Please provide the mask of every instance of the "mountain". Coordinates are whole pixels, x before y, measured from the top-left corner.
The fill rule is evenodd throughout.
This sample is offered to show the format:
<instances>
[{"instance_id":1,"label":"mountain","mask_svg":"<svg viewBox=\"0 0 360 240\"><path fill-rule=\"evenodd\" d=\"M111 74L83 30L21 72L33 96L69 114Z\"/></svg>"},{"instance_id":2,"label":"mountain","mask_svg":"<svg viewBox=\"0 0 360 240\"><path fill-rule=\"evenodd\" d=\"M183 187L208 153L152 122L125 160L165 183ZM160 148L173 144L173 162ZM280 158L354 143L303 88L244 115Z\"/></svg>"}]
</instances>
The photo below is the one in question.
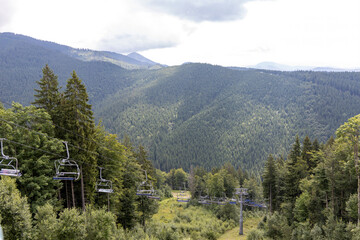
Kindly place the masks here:
<instances>
[{"instance_id":1,"label":"mountain","mask_svg":"<svg viewBox=\"0 0 360 240\"><path fill-rule=\"evenodd\" d=\"M325 142L343 122L360 112L360 73L354 72L270 71L242 68L228 68L206 64L192 63L158 69L140 68L131 70L123 68L111 61L91 60L87 57L79 58L79 53L73 54L73 48L24 36L6 33L0 35L0 101L5 102L17 101L26 105L33 101L34 88L38 88L36 83L42 76L41 70L47 63L59 77L59 83L64 88L67 79L71 77L71 72L75 70L86 86L97 121L101 120L108 131L118 134L119 138L129 135L134 144L143 144L148 151L148 155L156 167L166 170L179 167L189 170L191 166L203 166L208 169L230 161L233 165L260 173L267 155L282 153L285 158L297 134L302 138L306 135ZM101 52L102 56L109 54L112 60L119 55ZM78 50L82 52L97 52L90 50Z\"/></svg>"},{"instance_id":2,"label":"mountain","mask_svg":"<svg viewBox=\"0 0 360 240\"><path fill-rule=\"evenodd\" d=\"M313 139L318 138L319 141L326 141L340 125L350 117L360 113L360 73L287 72L251 70L240 71L211 65L190 63L179 66L169 67L154 71L138 72L133 75L135 84L112 95L95 105L96 117L102 120L107 129L122 136L127 133L135 142L144 144L149 150L149 156L157 167L168 170L174 167L182 167L187 170L192 166L201 165L208 169L230 161L233 165L259 172L268 154L282 153L285 157L297 133L302 138L308 135Z\"/></svg>"},{"instance_id":3,"label":"mountain","mask_svg":"<svg viewBox=\"0 0 360 240\"><path fill-rule=\"evenodd\" d=\"M255 65L249 66L249 68L261 69L265 70L284 71L314 71L333 72L359 72L360 70L360 69L350 69L326 67L319 67L299 66L293 66L275 63L276 62L262 62Z\"/></svg>"},{"instance_id":4,"label":"mountain","mask_svg":"<svg viewBox=\"0 0 360 240\"><path fill-rule=\"evenodd\" d=\"M26 36L18 34L11 33L5 32L7 33L0 33L0 40L6 45L5 41L21 41L28 44L47 49L48 50L53 51L64 54L70 57L89 62L94 61L99 61L112 63L126 69L145 69L150 68L156 66L158 69L162 65L145 58L138 54L137 58L116 53L107 51L96 51L88 49L78 49L58 44L51 42L39 40ZM146 61L143 60L146 59Z\"/></svg>"},{"instance_id":5,"label":"mountain","mask_svg":"<svg viewBox=\"0 0 360 240\"><path fill-rule=\"evenodd\" d=\"M158 68L164 67L165 66L158 63L154 62L151 60L139 54L139 53L134 52L127 55L127 56L140 62L147 64L153 68L153 69Z\"/></svg>"}]
</instances>

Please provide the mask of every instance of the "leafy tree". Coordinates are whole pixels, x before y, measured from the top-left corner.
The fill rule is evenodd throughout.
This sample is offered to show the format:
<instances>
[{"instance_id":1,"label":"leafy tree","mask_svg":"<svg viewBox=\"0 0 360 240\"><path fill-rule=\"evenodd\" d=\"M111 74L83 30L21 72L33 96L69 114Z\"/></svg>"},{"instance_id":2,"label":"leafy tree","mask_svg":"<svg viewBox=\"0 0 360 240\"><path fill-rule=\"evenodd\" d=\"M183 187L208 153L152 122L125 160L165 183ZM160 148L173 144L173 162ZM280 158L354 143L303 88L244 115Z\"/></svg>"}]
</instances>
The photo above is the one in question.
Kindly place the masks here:
<instances>
[{"instance_id":1,"label":"leafy tree","mask_svg":"<svg viewBox=\"0 0 360 240\"><path fill-rule=\"evenodd\" d=\"M15 179L11 178L12 177L3 176L0 181L0 213L1 225L3 229L4 237L6 239L12 240L21 239L32 239L32 222L30 210L27 201L26 197L22 197L19 191L16 186Z\"/></svg>"},{"instance_id":2,"label":"leafy tree","mask_svg":"<svg viewBox=\"0 0 360 240\"><path fill-rule=\"evenodd\" d=\"M347 142L352 146L353 150L354 161L358 182L358 190L357 188L358 196L358 224L360 224L360 179L359 158L359 147L360 125L360 114L351 118L337 129L336 134L340 142Z\"/></svg>"},{"instance_id":3,"label":"leafy tree","mask_svg":"<svg viewBox=\"0 0 360 240\"><path fill-rule=\"evenodd\" d=\"M34 218L35 223L34 232L35 239L56 239L57 230L58 224L58 220L55 213L54 208L50 203L46 203L45 205L37 207L37 211Z\"/></svg>"},{"instance_id":4,"label":"leafy tree","mask_svg":"<svg viewBox=\"0 0 360 240\"><path fill-rule=\"evenodd\" d=\"M142 225L145 231L146 231L146 221L150 219L158 210L159 206L158 202L152 199L150 199L146 196L138 196L138 199L137 210L139 213L140 224Z\"/></svg>"},{"instance_id":5,"label":"leafy tree","mask_svg":"<svg viewBox=\"0 0 360 240\"><path fill-rule=\"evenodd\" d=\"M23 175L18 180L18 187L21 193L28 197L32 213L34 213L37 207L45 204L48 200L53 204L58 204L57 199L57 190L61 187L61 183L53 180L54 170L54 155L60 155L63 147L61 142L54 138L54 129L49 114L43 109L38 109L33 106L24 107L17 103L14 103L12 108L5 110L0 110L0 117L16 124L0 125L0 131L1 135L12 141L16 142L16 144L8 142L8 155L12 155L17 157L19 162L19 167Z\"/></svg>"},{"instance_id":6,"label":"leafy tree","mask_svg":"<svg viewBox=\"0 0 360 240\"><path fill-rule=\"evenodd\" d=\"M59 221L57 229L57 234L56 232L57 239L71 240L76 239L86 239L87 232L86 234L85 216L80 214L80 213L76 208L72 208L70 209L64 209L64 211L59 214Z\"/></svg>"},{"instance_id":7,"label":"leafy tree","mask_svg":"<svg viewBox=\"0 0 360 240\"><path fill-rule=\"evenodd\" d=\"M86 237L85 239L90 240L99 240L106 239L113 240L118 239L118 233L116 225L116 219L115 215L110 212L107 212L104 208L100 209L95 209L91 207L87 207L87 211L84 213L85 217L85 221Z\"/></svg>"},{"instance_id":8,"label":"leafy tree","mask_svg":"<svg viewBox=\"0 0 360 240\"><path fill-rule=\"evenodd\" d=\"M185 172L182 168L178 168L180 169L176 169L174 174L175 180L175 189L184 189L185 191L184 187L186 187L187 174Z\"/></svg>"}]
</instances>

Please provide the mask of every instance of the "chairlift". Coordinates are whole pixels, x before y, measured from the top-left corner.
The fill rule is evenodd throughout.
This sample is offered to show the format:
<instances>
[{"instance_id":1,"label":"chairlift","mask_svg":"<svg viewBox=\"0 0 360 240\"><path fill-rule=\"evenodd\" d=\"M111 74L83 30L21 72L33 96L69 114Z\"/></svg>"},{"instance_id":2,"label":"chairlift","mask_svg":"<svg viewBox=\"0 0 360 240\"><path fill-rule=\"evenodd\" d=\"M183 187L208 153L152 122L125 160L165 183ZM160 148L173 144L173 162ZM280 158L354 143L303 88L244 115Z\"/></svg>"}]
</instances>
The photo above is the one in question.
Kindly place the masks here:
<instances>
[{"instance_id":1,"label":"chairlift","mask_svg":"<svg viewBox=\"0 0 360 240\"><path fill-rule=\"evenodd\" d=\"M112 188L112 181L108 180L102 178L102 169L105 169L101 167L99 167L100 173L100 179L97 181L96 186L96 191L102 193L112 193L114 192Z\"/></svg>"},{"instance_id":2,"label":"chairlift","mask_svg":"<svg viewBox=\"0 0 360 240\"><path fill-rule=\"evenodd\" d=\"M191 199L187 196L186 192L185 181L184 184L184 190L182 190L180 189L179 193L177 195L177 202L189 202L190 200Z\"/></svg>"},{"instance_id":3,"label":"chairlift","mask_svg":"<svg viewBox=\"0 0 360 240\"><path fill-rule=\"evenodd\" d=\"M54 164L55 164L56 175L52 178L55 180L78 180L80 176L80 170L78 165L75 160L70 160L69 152L67 143L66 141L62 142L65 144L67 153L67 158L65 159L60 160L56 160Z\"/></svg>"},{"instance_id":4,"label":"chairlift","mask_svg":"<svg viewBox=\"0 0 360 240\"><path fill-rule=\"evenodd\" d=\"M233 198L228 199L228 203L234 205L235 205L239 202L238 201L237 199L233 197Z\"/></svg>"},{"instance_id":5,"label":"chairlift","mask_svg":"<svg viewBox=\"0 0 360 240\"><path fill-rule=\"evenodd\" d=\"M209 195L201 196L201 194L198 200L198 203L206 205L212 204L211 197L210 199Z\"/></svg>"},{"instance_id":6,"label":"chairlift","mask_svg":"<svg viewBox=\"0 0 360 240\"><path fill-rule=\"evenodd\" d=\"M9 176L19 177L22 175L19 169L18 168L18 160L14 157L10 157L4 154L3 149L3 141L7 139L3 138L0 138L1 144L1 148L0 167L0 175Z\"/></svg>"},{"instance_id":7,"label":"chairlift","mask_svg":"<svg viewBox=\"0 0 360 240\"><path fill-rule=\"evenodd\" d=\"M156 200L160 199L160 197L158 193L154 190L153 186L149 180L148 179L146 170L142 170L145 172L145 177L146 177L145 181L142 182L138 185L136 195L141 196L145 196L149 198L150 199L156 199Z\"/></svg>"},{"instance_id":8,"label":"chairlift","mask_svg":"<svg viewBox=\"0 0 360 240\"><path fill-rule=\"evenodd\" d=\"M244 204L244 205L252 207L266 208L266 205L262 204L256 203L248 199L245 199Z\"/></svg>"}]
</instances>

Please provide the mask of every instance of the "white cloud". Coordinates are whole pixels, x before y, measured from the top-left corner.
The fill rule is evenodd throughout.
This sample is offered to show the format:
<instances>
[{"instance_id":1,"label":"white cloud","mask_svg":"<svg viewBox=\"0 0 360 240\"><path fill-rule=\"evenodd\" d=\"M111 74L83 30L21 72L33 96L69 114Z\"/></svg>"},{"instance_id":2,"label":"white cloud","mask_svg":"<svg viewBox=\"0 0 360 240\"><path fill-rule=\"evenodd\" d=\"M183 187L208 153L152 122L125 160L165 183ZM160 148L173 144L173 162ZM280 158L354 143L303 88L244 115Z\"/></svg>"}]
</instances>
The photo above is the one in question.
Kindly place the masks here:
<instances>
[{"instance_id":1,"label":"white cloud","mask_svg":"<svg viewBox=\"0 0 360 240\"><path fill-rule=\"evenodd\" d=\"M188 0L183 0L179 1L175 0L137 0L156 10L162 12L177 16L184 19L191 20L196 22L207 21L227 21L239 19L243 18L246 14L246 10L243 5L247 2L252 0L204 0L200 1Z\"/></svg>"},{"instance_id":2,"label":"white cloud","mask_svg":"<svg viewBox=\"0 0 360 240\"><path fill-rule=\"evenodd\" d=\"M146 57L165 64L179 64L189 61L196 61L230 66L242 66L251 65L264 61L273 61L285 64L351 67L359 67L360 45L360 0L280 0L266 1L244 0L206 0L202 1L188 0L75 0L10 0L0 0L0 30L18 33L75 47L114 51L122 53L141 51Z\"/></svg>"},{"instance_id":3,"label":"white cloud","mask_svg":"<svg viewBox=\"0 0 360 240\"><path fill-rule=\"evenodd\" d=\"M14 13L14 9L13 2L12 2L8 0L0 0L0 31L2 27L6 25L10 22L12 17Z\"/></svg>"}]
</instances>

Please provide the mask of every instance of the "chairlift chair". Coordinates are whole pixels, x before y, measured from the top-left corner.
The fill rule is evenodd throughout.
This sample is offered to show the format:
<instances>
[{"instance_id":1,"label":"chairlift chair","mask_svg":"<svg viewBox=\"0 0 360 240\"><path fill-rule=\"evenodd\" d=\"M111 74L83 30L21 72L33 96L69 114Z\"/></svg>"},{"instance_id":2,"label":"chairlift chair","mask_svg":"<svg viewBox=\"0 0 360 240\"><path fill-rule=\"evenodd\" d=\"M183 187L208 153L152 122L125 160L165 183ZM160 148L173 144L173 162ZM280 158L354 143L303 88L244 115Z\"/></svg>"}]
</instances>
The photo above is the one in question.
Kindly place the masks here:
<instances>
[{"instance_id":1,"label":"chairlift chair","mask_svg":"<svg viewBox=\"0 0 360 240\"><path fill-rule=\"evenodd\" d=\"M102 167L99 167L100 173L100 179L97 181L96 186L96 191L102 193L112 193L114 192L112 188L112 181L102 178Z\"/></svg>"},{"instance_id":2,"label":"chairlift chair","mask_svg":"<svg viewBox=\"0 0 360 240\"><path fill-rule=\"evenodd\" d=\"M201 194L198 200L198 203L206 205L212 204L211 199L209 196L210 195L201 196Z\"/></svg>"},{"instance_id":3,"label":"chairlift chair","mask_svg":"<svg viewBox=\"0 0 360 240\"><path fill-rule=\"evenodd\" d=\"M13 157L10 157L4 154L3 149L3 141L7 139L4 138L0 138L1 144L1 148L0 167L0 175L10 176L19 177L22 175L19 169L18 168L18 162L17 158Z\"/></svg>"},{"instance_id":4,"label":"chairlift chair","mask_svg":"<svg viewBox=\"0 0 360 240\"><path fill-rule=\"evenodd\" d=\"M187 196L186 191L185 182L184 185L184 190L182 190L180 189L179 193L177 195L177 202L189 202L190 200L191 199Z\"/></svg>"},{"instance_id":5,"label":"chairlift chair","mask_svg":"<svg viewBox=\"0 0 360 240\"><path fill-rule=\"evenodd\" d=\"M229 204L235 205L239 202L238 201L237 199L233 197L233 198L228 199Z\"/></svg>"},{"instance_id":6,"label":"chairlift chair","mask_svg":"<svg viewBox=\"0 0 360 240\"><path fill-rule=\"evenodd\" d=\"M66 141L62 142L65 144L67 153L67 158L65 159L60 160L56 160L54 164L55 164L56 175L52 178L55 180L78 180L80 176L80 170L78 165L75 160L70 160L69 152L67 143Z\"/></svg>"},{"instance_id":7,"label":"chairlift chair","mask_svg":"<svg viewBox=\"0 0 360 240\"><path fill-rule=\"evenodd\" d=\"M145 177L146 177L145 181L144 181L138 185L136 195L141 196L145 196L151 199L156 199L156 200L160 199L160 197L158 193L154 190L153 186L150 181L148 181L147 173L146 170L142 170L145 172Z\"/></svg>"}]
</instances>

